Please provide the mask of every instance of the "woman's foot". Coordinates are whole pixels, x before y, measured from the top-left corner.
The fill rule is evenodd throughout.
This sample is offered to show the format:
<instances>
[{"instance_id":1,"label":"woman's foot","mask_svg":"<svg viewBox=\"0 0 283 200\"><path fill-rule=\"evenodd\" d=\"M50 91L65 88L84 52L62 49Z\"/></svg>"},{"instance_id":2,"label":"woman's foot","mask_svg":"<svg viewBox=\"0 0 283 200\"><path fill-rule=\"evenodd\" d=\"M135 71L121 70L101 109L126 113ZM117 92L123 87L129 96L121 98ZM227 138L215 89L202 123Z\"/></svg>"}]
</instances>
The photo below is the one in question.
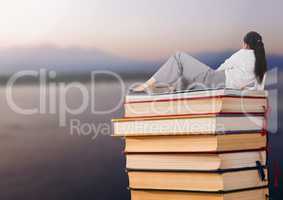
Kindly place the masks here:
<instances>
[{"instance_id":1,"label":"woman's foot","mask_svg":"<svg viewBox=\"0 0 283 200\"><path fill-rule=\"evenodd\" d=\"M133 92L146 92L146 91L151 89L154 88L155 83L156 83L155 79L152 78L150 79L144 83L132 89Z\"/></svg>"},{"instance_id":2,"label":"woman's foot","mask_svg":"<svg viewBox=\"0 0 283 200\"><path fill-rule=\"evenodd\" d=\"M133 92L143 92L149 87L145 84L142 84L132 89Z\"/></svg>"}]
</instances>

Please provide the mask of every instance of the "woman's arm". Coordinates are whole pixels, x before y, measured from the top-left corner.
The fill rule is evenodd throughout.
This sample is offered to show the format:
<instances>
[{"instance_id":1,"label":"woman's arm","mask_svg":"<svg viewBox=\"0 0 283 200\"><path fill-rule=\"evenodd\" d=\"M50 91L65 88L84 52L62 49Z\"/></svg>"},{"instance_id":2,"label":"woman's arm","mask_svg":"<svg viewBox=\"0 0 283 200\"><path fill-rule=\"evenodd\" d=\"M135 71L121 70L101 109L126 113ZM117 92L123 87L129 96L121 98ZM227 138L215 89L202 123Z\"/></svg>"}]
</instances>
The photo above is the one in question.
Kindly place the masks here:
<instances>
[{"instance_id":1,"label":"woman's arm","mask_svg":"<svg viewBox=\"0 0 283 200\"><path fill-rule=\"evenodd\" d=\"M234 66L233 63L234 62L236 61L234 60L241 59L243 58L239 57L240 55L240 50L235 53L229 58L225 60L225 62L220 65L216 70L217 71L225 70Z\"/></svg>"},{"instance_id":2,"label":"woman's arm","mask_svg":"<svg viewBox=\"0 0 283 200\"><path fill-rule=\"evenodd\" d=\"M227 59L226 58L225 62L220 65L216 70L216 71L220 71L225 70L230 67L231 67L231 58Z\"/></svg>"}]
</instances>

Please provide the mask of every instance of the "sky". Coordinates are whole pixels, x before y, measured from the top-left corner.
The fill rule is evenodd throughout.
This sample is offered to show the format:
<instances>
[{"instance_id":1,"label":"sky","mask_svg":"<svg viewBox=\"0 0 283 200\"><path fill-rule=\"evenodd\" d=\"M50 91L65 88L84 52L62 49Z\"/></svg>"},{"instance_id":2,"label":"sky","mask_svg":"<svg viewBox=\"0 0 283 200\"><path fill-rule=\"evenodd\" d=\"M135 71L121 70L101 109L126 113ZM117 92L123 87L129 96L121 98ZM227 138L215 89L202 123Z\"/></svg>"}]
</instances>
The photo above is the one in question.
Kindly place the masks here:
<instances>
[{"instance_id":1,"label":"sky","mask_svg":"<svg viewBox=\"0 0 283 200\"><path fill-rule=\"evenodd\" d=\"M77 47L84 48L94 48L120 56L138 59L157 59L164 58L175 51L185 51L193 53L204 52L214 52L240 48L243 36L247 31L256 30L262 34L268 53L277 54L283 54L283 44L282 40L283 30L283 14L282 10L283 4L282 0L237 0L233 1L221 0L116 0L27 0L23 1L15 0L0 0L0 49L5 49L19 47L31 48L41 46L57 46L61 48Z\"/></svg>"}]
</instances>

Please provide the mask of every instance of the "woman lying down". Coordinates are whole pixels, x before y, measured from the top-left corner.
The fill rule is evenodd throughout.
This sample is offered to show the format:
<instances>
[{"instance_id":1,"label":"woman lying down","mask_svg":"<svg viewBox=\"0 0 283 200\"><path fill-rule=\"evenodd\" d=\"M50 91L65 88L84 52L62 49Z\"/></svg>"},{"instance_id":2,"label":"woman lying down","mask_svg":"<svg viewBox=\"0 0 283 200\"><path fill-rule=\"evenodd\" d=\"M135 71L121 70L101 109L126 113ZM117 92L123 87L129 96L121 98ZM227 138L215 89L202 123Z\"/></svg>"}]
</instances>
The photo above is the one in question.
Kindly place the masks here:
<instances>
[{"instance_id":1,"label":"woman lying down","mask_svg":"<svg viewBox=\"0 0 283 200\"><path fill-rule=\"evenodd\" d=\"M169 58L167 62L146 82L131 90L134 92L148 92L159 86L166 86L171 91L182 89L209 89L220 88L243 89L250 85L255 90L259 89L264 77L267 67L264 44L261 35L256 32L248 32L243 39L243 47L235 53L215 70L204 64L186 53L178 52Z\"/></svg>"}]
</instances>

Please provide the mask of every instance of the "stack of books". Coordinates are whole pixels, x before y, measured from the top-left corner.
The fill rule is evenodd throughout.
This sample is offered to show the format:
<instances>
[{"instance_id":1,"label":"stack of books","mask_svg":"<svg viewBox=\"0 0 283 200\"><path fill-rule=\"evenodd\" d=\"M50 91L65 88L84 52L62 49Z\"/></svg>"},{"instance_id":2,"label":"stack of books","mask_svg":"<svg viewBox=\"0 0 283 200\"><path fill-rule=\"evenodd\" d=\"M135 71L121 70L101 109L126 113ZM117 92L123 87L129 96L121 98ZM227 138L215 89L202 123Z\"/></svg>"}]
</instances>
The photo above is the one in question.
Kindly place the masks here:
<instances>
[{"instance_id":1,"label":"stack of books","mask_svg":"<svg viewBox=\"0 0 283 200\"><path fill-rule=\"evenodd\" d=\"M173 93L154 95L136 95L127 96L125 102L125 118L113 120L114 130L114 136L125 137L125 144L126 166L129 178L129 185L132 200L213 200L265 200L268 195L268 189L267 156L266 152L267 138L265 127L265 113L267 106L267 91L246 91L221 89L215 90Z\"/></svg>"}]
</instances>

